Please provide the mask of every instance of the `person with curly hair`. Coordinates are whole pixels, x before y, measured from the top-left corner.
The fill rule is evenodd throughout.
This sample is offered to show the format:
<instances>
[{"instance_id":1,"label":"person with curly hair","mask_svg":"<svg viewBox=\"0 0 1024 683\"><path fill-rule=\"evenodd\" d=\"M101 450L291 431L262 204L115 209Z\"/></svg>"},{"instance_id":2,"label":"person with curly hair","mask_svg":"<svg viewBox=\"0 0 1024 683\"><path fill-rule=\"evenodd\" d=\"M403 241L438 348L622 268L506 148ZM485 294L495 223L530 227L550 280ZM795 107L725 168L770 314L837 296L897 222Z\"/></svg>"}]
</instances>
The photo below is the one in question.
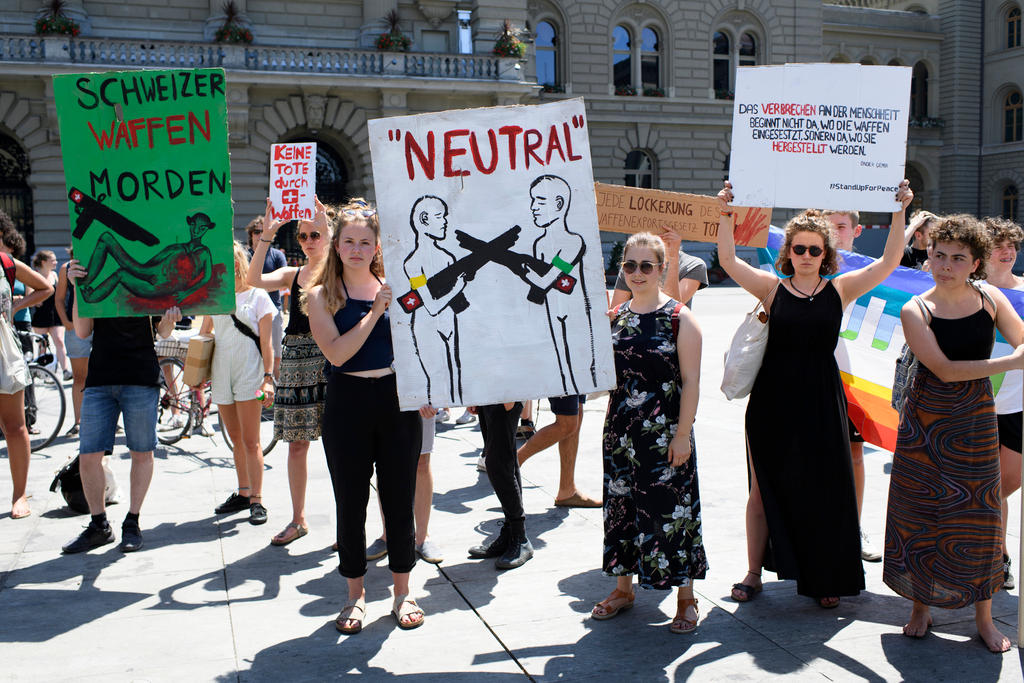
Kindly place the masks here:
<instances>
[{"instance_id":1,"label":"person with curly hair","mask_svg":"<svg viewBox=\"0 0 1024 683\"><path fill-rule=\"evenodd\" d=\"M775 268L786 277L762 271L737 258L733 234L732 189L728 180L719 195L721 214L718 236L719 259L725 271L743 288L763 302L770 321L765 355L748 401L746 420L751 485L746 512L748 571L744 581L733 586L733 599L746 602L762 589L761 567L775 571L780 579L796 579L798 593L816 599L822 608L836 608L840 596L857 595L864 587L859 525L850 450L845 394L834 355L845 307L880 283L897 268L903 251L904 209L914 197L905 179L894 198L902 207L892 214L890 230L882 257L868 265L828 279L838 271L835 237L830 222L817 211L807 211L789 220Z\"/></svg>"},{"instance_id":2,"label":"person with curly hair","mask_svg":"<svg viewBox=\"0 0 1024 683\"><path fill-rule=\"evenodd\" d=\"M1011 569L1011 559L1005 542L1008 513L1007 498L1021 486L1022 403L1024 399L1024 373L1018 370L1011 370L1003 376L995 400L1000 446L1000 461L1003 532L1003 588L1011 591L1016 585ZM985 225L992 240L992 254L986 265L987 283L1004 290L1024 290L1024 278L1012 273L1024 236L1024 229L1006 218L984 218Z\"/></svg>"},{"instance_id":3,"label":"person with curly hair","mask_svg":"<svg viewBox=\"0 0 1024 683\"><path fill-rule=\"evenodd\" d=\"M991 375L1024 367L1024 324L1000 289L979 282L984 278L992 242L984 225L969 214L942 217L931 231L928 258L935 285L903 306L900 317L906 341L919 363L903 403L890 480L887 510L883 582L898 594L912 601L911 615L902 632L908 637L923 638L931 624L930 607L959 608L974 604L976 627L990 652L1006 652L1012 643L994 626L991 613L991 596L1003 585L1000 497L1000 462ZM996 328L1016 349L1007 357L991 360Z\"/></svg>"}]
</instances>

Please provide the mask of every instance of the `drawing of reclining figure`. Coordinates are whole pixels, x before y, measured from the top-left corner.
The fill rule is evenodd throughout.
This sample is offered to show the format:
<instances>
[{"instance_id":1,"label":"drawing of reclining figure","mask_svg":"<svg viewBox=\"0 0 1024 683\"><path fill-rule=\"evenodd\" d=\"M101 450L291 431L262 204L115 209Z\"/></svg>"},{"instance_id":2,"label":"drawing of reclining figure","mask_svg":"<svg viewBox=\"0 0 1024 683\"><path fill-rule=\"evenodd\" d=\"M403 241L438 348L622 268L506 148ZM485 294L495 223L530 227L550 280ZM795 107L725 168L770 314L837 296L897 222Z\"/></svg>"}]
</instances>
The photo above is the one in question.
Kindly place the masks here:
<instances>
[{"instance_id":1,"label":"drawing of reclining figure","mask_svg":"<svg viewBox=\"0 0 1024 683\"><path fill-rule=\"evenodd\" d=\"M185 243L169 245L143 263L127 252L112 232L106 231L100 237L90 256L86 272L79 289L84 300L91 303L106 300L119 285L133 295L142 298L172 296L182 302L210 281L212 274L212 253L200 240L215 225L204 212L186 217L191 239ZM110 258L118 268L100 284L95 283Z\"/></svg>"}]
</instances>

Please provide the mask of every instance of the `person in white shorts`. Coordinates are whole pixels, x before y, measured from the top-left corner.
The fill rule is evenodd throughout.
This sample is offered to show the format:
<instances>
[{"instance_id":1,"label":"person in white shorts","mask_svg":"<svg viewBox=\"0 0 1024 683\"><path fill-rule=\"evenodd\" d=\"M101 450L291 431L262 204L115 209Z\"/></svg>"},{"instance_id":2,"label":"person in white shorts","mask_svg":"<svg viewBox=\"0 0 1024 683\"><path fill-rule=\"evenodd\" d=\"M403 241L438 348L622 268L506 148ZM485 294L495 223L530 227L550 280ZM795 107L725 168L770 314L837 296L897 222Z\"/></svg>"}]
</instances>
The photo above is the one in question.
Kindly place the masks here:
<instances>
[{"instance_id":1,"label":"person in white shorts","mask_svg":"<svg viewBox=\"0 0 1024 683\"><path fill-rule=\"evenodd\" d=\"M221 514L249 508L249 523L257 525L267 522L267 510L262 504L263 457L259 430L262 407L272 405L275 387L273 377L272 321L278 311L265 291L247 285L248 261L244 248L236 241L234 249L236 308L235 314L209 316L203 324L199 334L209 336L212 331L215 341L211 374L211 399L218 407L224 426L233 445L233 456L239 487L215 512Z\"/></svg>"}]
</instances>

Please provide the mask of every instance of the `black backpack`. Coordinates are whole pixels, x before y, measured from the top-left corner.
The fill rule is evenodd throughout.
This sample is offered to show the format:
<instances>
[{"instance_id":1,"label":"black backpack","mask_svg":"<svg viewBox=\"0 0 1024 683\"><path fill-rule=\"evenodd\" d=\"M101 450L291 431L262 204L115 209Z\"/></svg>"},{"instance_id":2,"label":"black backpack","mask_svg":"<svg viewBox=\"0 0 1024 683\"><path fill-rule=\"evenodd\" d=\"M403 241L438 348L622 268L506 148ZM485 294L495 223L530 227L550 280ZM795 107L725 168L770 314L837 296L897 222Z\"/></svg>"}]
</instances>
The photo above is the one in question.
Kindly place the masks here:
<instances>
[{"instance_id":1,"label":"black backpack","mask_svg":"<svg viewBox=\"0 0 1024 683\"><path fill-rule=\"evenodd\" d=\"M85 496L79 469L79 459L78 455L62 467L56 474L49 489L52 493L59 487L62 496L70 509L81 514L87 514L89 510Z\"/></svg>"}]
</instances>

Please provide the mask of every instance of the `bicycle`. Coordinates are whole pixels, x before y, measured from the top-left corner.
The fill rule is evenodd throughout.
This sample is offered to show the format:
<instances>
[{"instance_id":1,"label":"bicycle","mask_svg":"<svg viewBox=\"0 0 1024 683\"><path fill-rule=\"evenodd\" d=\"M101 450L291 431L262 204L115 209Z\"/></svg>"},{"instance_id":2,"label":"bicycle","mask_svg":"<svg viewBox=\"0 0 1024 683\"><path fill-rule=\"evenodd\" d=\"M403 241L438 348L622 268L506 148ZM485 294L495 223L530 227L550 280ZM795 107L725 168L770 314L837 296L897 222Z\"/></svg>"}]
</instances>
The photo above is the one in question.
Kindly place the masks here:
<instances>
[{"instance_id":1,"label":"bicycle","mask_svg":"<svg viewBox=\"0 0 1024 683\"><path fill-rule=\"evenodd\" d=\"M199 429L210 415L214 405L210 397L210 384L209 379L193 389L183 382L184 362L173 355L160 358L160 375L161 389L158 410L158 439L167 446L190 436L194 429ZM264 455L268 455L277 443L273 427L273 407L264 407L261 412L260 441ZM234 448L219 412L217 411L218 425L222 439L229 449Z\"/></svg>"},{"instance_id":2,"label":"bicycle","mask_svg":"<svg viewBox=\"0 0 1024 683\"><path fill-rule=\"evenodd\" d=\"M24 394L26 426L29 431L31 452L35 452L48 446L55 440L62 429L67 408L62 379L45 367L53 362L54 357L50 349L49 337L31 332L17 331L19 339L30 343L31 350L25 353L31 381Z\"/></svg>"}]
</instances>

